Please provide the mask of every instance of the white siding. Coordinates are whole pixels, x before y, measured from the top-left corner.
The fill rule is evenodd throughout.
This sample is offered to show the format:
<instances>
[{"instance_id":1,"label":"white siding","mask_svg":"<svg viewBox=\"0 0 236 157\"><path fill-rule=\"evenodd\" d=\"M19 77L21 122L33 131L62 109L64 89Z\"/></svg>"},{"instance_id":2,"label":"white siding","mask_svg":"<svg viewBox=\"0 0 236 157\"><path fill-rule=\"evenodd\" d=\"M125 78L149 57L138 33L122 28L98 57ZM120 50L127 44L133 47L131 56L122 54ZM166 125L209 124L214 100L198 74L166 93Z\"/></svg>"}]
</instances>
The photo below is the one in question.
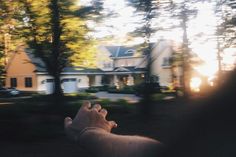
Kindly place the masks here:
<instances>
[{"instance_id":1,"label":"white siding","mask_svg":"<svg viewBox=\"0 0 236 157\"><path fill-rule=\"evenodd\" d=\"M165 58L168 58L172 56L172 50L171 45L173 44L169 41L160 41L157 46L153 49L152 54L152 59L154 59L154 62L152 64L152 74L158 76L159 78L159 82L161 86L168 86L172 81L172 73L170 68L166 66L163 66L163 61L164 63Z\"/></svg>"}]
</instances>

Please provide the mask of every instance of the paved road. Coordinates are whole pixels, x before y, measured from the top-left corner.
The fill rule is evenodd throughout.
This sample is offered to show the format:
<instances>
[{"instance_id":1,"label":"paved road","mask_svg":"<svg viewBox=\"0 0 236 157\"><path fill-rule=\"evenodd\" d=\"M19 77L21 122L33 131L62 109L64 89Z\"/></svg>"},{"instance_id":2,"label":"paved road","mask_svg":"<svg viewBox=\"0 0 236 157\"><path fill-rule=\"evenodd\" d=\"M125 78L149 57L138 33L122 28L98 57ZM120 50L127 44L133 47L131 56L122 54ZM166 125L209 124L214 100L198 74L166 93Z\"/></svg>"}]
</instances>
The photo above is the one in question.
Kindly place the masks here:
<instances>
[{"instance_id":1,"label":"paved road","mask_svg":"<svg viewBox=\"0 0 236 157\"><path fill-rule=\"evenodd\" d=\"M116 101L120 99L124 99L128 101L128 102L135 103L139 101L140 99L140 97L138 97L133 94L118 94L116 93L112 94L114 93L102 92L97 92L96 95L98 98L105 99L110 99L112 101Z\"/></svg>"}]
</instances>

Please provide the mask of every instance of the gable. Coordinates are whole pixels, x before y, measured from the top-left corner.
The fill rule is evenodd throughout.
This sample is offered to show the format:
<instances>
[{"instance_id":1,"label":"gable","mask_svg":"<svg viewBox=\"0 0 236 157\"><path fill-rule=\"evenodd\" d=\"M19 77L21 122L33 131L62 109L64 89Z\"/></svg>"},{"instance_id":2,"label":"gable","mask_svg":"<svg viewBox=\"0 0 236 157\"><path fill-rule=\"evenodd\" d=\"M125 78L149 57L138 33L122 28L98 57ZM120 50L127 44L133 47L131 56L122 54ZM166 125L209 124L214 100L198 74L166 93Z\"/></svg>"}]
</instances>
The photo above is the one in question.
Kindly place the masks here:
<instances>
[{"instance_id":1,"label":"gable","mask_svg":"<svg viewBox=\"0 0 236 157\"><path fill-rule=\"evenodd\" d=\"M126 72L130 71L130 70L124 67L119 67L114 70L114 71L118 72L118 71L122 72Z\"/></svg>"},{"instance_id":2,"label":"gable","mask_svg":"<svg viewBox=\"0 0 236 157\"><path fill-rule=\"evenodd\" d=\"M109 56L115 58L130 57L134 57L135 53L136 52L134 48L130 47L122 46L106 46L106 49L110 52L111 56Z\"/></svg>"},{"instance_id":3,"label":"gable","mask_svg":"<svg viewBox=\"0 0 236 157\"><path fill-rule=\"evenodd\" d=\"M31 60L24 50L24 48L20 47L15 53L10 60L7 67L7 74L10 75L18 75L33 74L36 69L36 66L33 64L32 64Z\"/></svg>"}]
</instances>

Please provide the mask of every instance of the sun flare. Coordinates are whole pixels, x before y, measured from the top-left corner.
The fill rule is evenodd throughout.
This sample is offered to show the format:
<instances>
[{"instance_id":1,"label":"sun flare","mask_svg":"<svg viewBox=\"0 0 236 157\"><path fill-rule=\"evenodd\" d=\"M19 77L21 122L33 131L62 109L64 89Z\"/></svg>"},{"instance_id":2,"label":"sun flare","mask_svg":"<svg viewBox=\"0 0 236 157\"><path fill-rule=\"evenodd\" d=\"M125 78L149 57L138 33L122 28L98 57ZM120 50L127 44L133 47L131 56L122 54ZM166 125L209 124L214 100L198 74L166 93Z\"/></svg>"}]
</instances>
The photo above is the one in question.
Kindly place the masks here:
<instances>
[{"instance_id":1,"label":"sun flare","mask_svg":"<svg viewBox=\"0 0 236 157\"><path fill-rule=\"evenodd\" d=\"M187 34L189 42L190 53L194 53L204 63L195 64L193 68L200 74L209 78L214 77L217 73L218 69L217 52L217 42L215 34L217 29L218 22L218 18L214 10L216 5L214 1L210 2L204 1L206 2L199 2L195 3L193 7L196 7L198 11L196 17L190 18L187 23ZM89 23L89 27L96 31L90 33L90 36L99 39L109 36L113 38L113 39L109 41L111 44L130 45L134 45L142 43L144 40L143 38L139 37L130 40L128 34L138 28L137 21L141 21L143 19L141 17L135 16L136 9L128 5L126 0L118 0L114 1L108 0L104 0L104 9L103 13L108 14L113 11L118 16L112 17L106 17L102 23ZM174 41L178 43L181 43L183 39L183 31L181 27L178 27L170 29L165 29L154 32L150 38L150 42L157 42L160 38L169 39ZM151 24L155 27L157 26L165 28L174 23L174 24L178 25L182 22L170 17L166 14L166 16L161 16L155 19ZM222 66L227 70L233 67L235 63L235 55L236 49L230 49L231 53L222 53ZM80 0L82 4L92 4L93 0ZM174 2L183 2L183 0L174 0Z\"/></svg>"},{"instance_id":2,"label":"sun flare","mask_svg":"<svg viewBox=\"0 0 236 157\"><path fill-rule=\"evenodd\" d=\"M199 92L200 90L200 88L202 81L199 77L193 77L192 79L191 77L190 83L190 87L193 92Z\"/></svg>"}]
</instances>

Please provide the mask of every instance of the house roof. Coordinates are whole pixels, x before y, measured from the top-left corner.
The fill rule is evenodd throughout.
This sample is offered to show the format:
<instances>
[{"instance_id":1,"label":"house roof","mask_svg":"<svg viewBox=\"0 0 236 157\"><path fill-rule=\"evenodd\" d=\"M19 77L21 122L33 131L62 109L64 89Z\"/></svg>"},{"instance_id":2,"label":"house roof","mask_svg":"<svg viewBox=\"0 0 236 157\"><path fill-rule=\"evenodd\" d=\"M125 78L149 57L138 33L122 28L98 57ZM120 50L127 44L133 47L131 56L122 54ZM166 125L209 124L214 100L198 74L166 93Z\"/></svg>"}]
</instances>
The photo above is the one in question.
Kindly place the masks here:
<instances>
[{"instance_id":1,"label":"house roof","mask_svg":"<svg viewBox=\"0 0 236 157\"><path fill-rule=\"evenodd\" d=\"M40 72L46 72L47 70L46 71L46 66L44 62L43 62L41 58L37 57L33 54L33 50L29 48L24 48L24 46L18 46L17 50L11 55L10 59L6 68L7 70L8 68L12 63L17 54L21 52L25 52L25 54L30 58L28 59L23 60L24 63L29 63L34 64L36 69L35 70L35 71Z\"/></svg>"},{"instance_id":2,"label":"house roof","mask_svg":"<svg viewBox=\"0 0 236 157\"><path fill-rule=\"evenodd\" d=\"M40 72L44 73L47 72L46 65L42 59L38 57L35 56L32 49L28 48L24 48L25 51L30 60L31 61L26 61L35 65L36 69L35 72ZM135 52L134 49L130 48L131 47L117 46L108 46L107 49L108 47L110 51L112 56L110 57L131 57L133 56ZM63 73L77 73L86 74L104 74L104 71L98 68L90 68L75 66L77 67L65 67L62 72ZM112 72L124 72L128 73L139 72L143 72L147 70L145 68L127 67L119 67L121 68L116 68L111 71L110 71L107 73ZM132 52L126 52L130 50Z\"/></svg>"},{"instance_id":3,"label":"house roof","mask_svg":"<svg viewBox=\"0 0 236 157\"><path fill-rule=\"evenodd\" d=\"M130 67L118 67L116 68L112 71L121 72L145 72L146 70L146 68L142 68Z\"/></svg>"},{"instance_id":4,"label":"house roof","mask_svg":"<svg viewBox=\"0 0 236 157\"><path fill-rule=\"evenodd\" d=\"M35 71L38 72L44 72L48 71L46 69L46 65L41 58L37 57L33 54L33 50L29 48L25 48L25 51L27 55L30 59L30 62L35 65L36 69Z\"/></svg>"},{"instance_id":5,"label":"house roof","mask_svg":"<svg viewBox=\"0 0 236 157\"><path fill-rule=\"evenodd\" d=\"M110 58L111 57L115 58L124 57L134 57L136 53L135 49L133 47L119 46L105 46L105 47L111 54Z\"/></svg>"},{"instance_id":6,"label":"house roof","mask_svg":"<svg viewBox=\"0 0 236 157\"><path fill-rule=\"evenodd\" d=\"M69 72L73 72L78 73L76 72L87 73L99 73L103 72L103 71L97 68L91 68L77 67L65 67L63 70L63 72L67 72L65 73Z\"/></svg>"}]
</instances>

